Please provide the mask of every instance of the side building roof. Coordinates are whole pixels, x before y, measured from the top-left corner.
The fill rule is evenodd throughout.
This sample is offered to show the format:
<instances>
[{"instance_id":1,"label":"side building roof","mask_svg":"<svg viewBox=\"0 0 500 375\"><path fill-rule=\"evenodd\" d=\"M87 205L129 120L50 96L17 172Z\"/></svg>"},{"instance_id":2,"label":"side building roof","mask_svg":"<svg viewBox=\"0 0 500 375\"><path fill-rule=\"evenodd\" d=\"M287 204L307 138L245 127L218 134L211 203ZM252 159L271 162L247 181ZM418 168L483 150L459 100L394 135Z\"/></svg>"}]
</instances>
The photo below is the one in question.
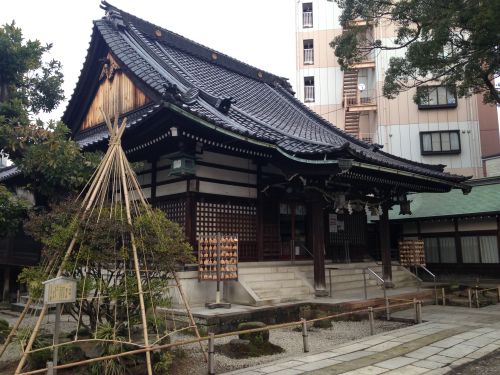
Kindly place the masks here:
<instances>
[{"instance_id":1,"label":"side building roof","mask_svg":"<svg viewBox=\"0 0 500 375\"><path fill-rule=\"evenodd\" d=\"M412 220L428 218L445 217L475 216L483 214L500 214L500 178L485 178L483 179L471 180L470 185L474 187L466 197L458 190L451 190L450 192L442 194L420 193L409 195L408 198L411 202L412 215L399 215L397 206L389 212L389 216L390 220Z\"/></svg>"},{"instance_id":2,"label":"side building roof","mask_svg":"<svg viewBox=\"0 0 500 375\"><path fill-rule=\"evenodd\" d=\"M418 163L391 155L380 150L379 146L366 143L351 136L327 121L296 99L287 80L249 65L129 14L103 1L102 7L106 10L106 16L95 22L87 57L78 83L62 119L71 127L76 138L83 146L100 142L107 138L106 132L93 129L79 132L84 104L81 98L97 87L97 83L90 74L95 65L104 46L110 50L133 81L146 91L154 103L146 113L157 111L153 105L177 109L203 119L228 132L270 144L283 153L317 160L348 156L355 160L378 166L392 168L409 173L434 178L457 185L469 178L444 172L444 166Z\"/></svg>"}]
</instances>

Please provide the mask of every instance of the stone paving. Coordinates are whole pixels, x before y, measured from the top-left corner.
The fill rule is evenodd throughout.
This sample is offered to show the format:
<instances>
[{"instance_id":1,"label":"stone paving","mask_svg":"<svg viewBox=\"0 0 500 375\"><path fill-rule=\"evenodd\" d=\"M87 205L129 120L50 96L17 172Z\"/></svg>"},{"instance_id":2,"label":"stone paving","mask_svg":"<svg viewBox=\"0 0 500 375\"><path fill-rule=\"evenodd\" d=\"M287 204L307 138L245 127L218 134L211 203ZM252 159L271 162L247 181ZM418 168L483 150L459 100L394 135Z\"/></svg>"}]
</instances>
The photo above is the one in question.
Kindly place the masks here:
<instances>
[{"instance_id":1,"label":"stone paving","mask_svg":"<svg viewBox=\"0 0 500 375\"><path fill-rule=\"evenodd\" d=\"M421 374L436 375L445 374L455 367L482 357L500 348L500 304L478 309L442 306L424 306L423 311L424 323L369 337L328 349L323 352L310 354L273 363L231 372L232 375L296 375L306 373L310 375L375 375L379 374L390 375L406 375ZM393 314L393 318L413 318L414 310L407 310Z\"/></svg>"}]
</instances>

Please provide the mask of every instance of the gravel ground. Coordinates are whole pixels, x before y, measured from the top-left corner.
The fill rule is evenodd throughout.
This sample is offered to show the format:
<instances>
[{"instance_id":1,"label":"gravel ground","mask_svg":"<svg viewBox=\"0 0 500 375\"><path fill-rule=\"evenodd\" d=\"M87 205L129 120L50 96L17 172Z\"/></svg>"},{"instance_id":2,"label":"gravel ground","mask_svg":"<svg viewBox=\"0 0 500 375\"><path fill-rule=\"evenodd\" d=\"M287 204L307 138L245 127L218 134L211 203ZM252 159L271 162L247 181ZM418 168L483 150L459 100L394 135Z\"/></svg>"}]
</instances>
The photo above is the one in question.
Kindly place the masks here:
<instances>
[{"instance_id":1,"label":"gravel ground","mask_svg":"<svg viewBox=\"0 0 500 375\"><path fill-rule=\"evenodd\" d=\"M496 375L500 374L500 350L496 350L488 355L463 365L451 370L447 375Z\"/></svg>"},{"instance_id":2,"label":"gravel ground","mask_svg":"<svg viewBox=\"0 0 500 375\"><path fill-rule=\"evenodd\" d=\"M270 331L270 342L283 348L285 352L279 354L245 359L232 359L228 357L217 353L215 354L216 368L216 373L221 373L272 362L287 357L293 358L303 354L302 333L289 328L285 329ZM368 321L361 321L357 322L334 322L332 328L328 329L323 329L309 328L309 337L310 353L319 352L337 345L362 338L369 334L369 326ZM181 358L174 359L174 366L172 370L172 374L179 375L205 375L207 370L206 364L200 351L199 346L195 345L185 346L185 348L181 353ZM375 320L375 333L380 333L404 327L409 325L405 323L381 321ZM216 346L226 343L236 337L227 337L216 340ZM177 335L175 340L180 340L190 338L187 336Z\"/></svg>"},{"instance_id":3,"label":"gravel ground","mask_svg":"<svg viewBox=\"0 0 500 375\"><path fill-rule=\"evenodd\" d=\"M285 350L283 353L252 358L240 359L233 359L216 352L216 374L272 362L284 358L303 355L302 333L292 328L283 329L270 331L270 342L281 347ZM308 328L310 352L312 353L321 351L343 343L359 339L369 334L369 326L368 321L346 321L344 322L334 322L332 328L326 329ZM175 375L206 375L207 368L198 344L190 344L176 351L176 356L171 373ZM19 345L13 342L9 347L0 360L0 375L12 372L6 368L11 368L13 361L17 362L20 354ZM409 324L404 323L375 320L375 333L380 333L404 327ZM69 322L62 318L62 332L67 332L75 328L73 322ZM171 341L176 341L191 339L194 337L181 334L176 334ZM216 339L216 346L227 343L238 336ZM17 320L15 316L0 313L0 317L8 320L11 325ZM49 323L44 325L44 329L49 332L52 330L53 316L49 316Z\"/></svg>"}]
</instances>

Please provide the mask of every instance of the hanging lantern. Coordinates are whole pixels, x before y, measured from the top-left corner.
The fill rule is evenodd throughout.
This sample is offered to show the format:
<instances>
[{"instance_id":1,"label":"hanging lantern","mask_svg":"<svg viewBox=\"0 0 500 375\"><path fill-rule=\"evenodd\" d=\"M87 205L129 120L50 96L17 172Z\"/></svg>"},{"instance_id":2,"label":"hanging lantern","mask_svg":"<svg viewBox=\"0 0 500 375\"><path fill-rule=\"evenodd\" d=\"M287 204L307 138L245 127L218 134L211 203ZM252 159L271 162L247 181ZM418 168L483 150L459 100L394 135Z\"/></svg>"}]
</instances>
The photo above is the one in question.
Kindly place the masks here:
<instances>
[{"instance_id":1,"label":"hanging lantern","mask_svg":"<svg viewBox=\"0 0 500 375\"><path fill-rule=\"evenodd\" d=\"M170 176L184 176L195 175L195 167L196 165L194 156L188 154L182 153L171 156L172 164L169 173Z\"/></svg>"},{"instance_id":2,"label":"hanging lantern","mask_svg":"<svg viewBox=\"0 0 500 375\"><path fill-rule=\"evenodd\" d=\"M399 204L400 206L400 210L399 215L411 215L412 213L410 207L410 205L411 201L408 201L406 193L398 197Z\"/></svg>"}]
</instances>

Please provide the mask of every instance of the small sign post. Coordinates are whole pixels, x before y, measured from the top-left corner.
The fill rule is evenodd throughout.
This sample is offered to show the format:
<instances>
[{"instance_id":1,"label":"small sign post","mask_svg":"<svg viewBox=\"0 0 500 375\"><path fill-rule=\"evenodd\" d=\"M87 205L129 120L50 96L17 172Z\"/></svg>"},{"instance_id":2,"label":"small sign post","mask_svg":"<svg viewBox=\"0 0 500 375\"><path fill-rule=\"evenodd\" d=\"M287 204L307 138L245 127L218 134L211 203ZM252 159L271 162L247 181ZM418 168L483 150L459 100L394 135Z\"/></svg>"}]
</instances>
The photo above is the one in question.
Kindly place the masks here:
<instances>
[{"instance_id":1,"label":"small sign post","mask_svg":"<svg viewBox=\"0 0 500 375\"><path fill-rule=\"evenodd\" d=\"M58 349L60 330L61 307L63 303L72 303L76 301L76 291L77 283L75 279L60 276L43 282L44 288L44 303L48 305L55 305L56 307L55 325L54 329L53 342L54 347L53 352L53 366L56 367L58 363ZM56 375L57 371L55 368L52 373Z\"/></svg>"}]
</instances>

